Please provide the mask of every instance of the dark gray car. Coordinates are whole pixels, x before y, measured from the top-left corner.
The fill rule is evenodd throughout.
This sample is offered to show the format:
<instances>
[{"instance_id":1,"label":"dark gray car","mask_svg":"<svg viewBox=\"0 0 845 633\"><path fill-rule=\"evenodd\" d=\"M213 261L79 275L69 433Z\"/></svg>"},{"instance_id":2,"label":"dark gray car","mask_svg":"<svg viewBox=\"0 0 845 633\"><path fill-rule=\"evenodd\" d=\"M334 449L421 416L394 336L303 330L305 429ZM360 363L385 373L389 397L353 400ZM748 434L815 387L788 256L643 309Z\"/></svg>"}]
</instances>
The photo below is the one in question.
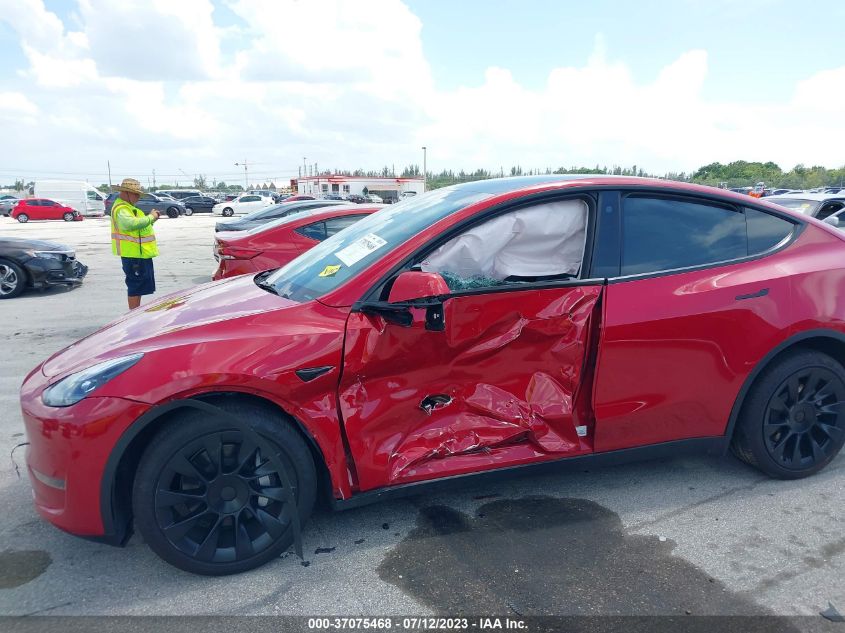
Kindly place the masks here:
<instances>
[{"instance_id":1,"label":"dark gray car","mask_svg":"<svg viewBox=\"0 0 845 633\"><path fill-rule=\"evenodd\" d=\"M161 198L153 194L148 193L144 193L135 206L148 215L154 209L159 210L162 216L166 216L174 219L180 215L185 215L185 206L181 202L170 199ZM105 211L106 215L110 215L112 205L119 195L117 192L113 192L107 198L105 202Z\"/></svg>"},{"instance_id":2,"label":"dark gray car","mask_svg":"<svg viewBox=\"0 0 845 633\"><path fill-rule=\"evenodd\" d=\"M239 219L225 222L217 222L215 232L228 231L239 231L252 229L274 220L303 211L324 207L349 204L348 202L322 199L318 200L310 200L287 202L267 207L248 214Z\"/></svg>"}]
</instances>

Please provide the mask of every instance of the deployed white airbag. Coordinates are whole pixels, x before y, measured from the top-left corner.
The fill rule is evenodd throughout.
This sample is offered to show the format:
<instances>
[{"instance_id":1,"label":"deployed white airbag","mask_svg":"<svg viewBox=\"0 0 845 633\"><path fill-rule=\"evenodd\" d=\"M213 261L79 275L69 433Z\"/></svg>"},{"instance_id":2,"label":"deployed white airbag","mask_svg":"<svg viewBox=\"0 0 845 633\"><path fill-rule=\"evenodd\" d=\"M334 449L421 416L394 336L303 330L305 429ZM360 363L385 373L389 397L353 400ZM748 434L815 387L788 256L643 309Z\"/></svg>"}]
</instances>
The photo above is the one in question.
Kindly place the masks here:
<instances>
[{"instance_id":1,"label":"deployed white airbag","mask_svg":"<svg viewBox=\"0 0 845 633\"><path fill-rule=\"evenodd\" d=\"M464 278L482 277L501 281L509 277L537 277L567 274L577 275L582 261L588 212L587 204L580 200L566 200L542 204L508 213L472 228L436 249L420 263L424 272L448 272Z\"/></svg>"}]
</instances>

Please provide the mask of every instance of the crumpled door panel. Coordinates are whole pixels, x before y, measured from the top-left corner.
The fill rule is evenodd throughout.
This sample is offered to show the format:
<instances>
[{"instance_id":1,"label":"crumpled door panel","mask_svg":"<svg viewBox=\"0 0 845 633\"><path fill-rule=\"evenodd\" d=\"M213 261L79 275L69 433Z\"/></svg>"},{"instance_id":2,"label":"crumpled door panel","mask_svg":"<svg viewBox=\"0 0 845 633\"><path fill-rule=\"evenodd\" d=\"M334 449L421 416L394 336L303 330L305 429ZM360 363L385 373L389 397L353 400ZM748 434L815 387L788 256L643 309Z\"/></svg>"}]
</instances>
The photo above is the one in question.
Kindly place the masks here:
<instances>
[{"instance_id":1,"label":"crumpled door panel","mask_svg":"<svg viewBox=\"0 0 845 633\"><path fill-rule=\"evenodd\" d=\"M602 286L579 286L563 288L490 293L450 298L444 303L444 332L425 330L425 310L415 310L411 327L386 322L382 317L353 312L347 323L344 366L339 399L345 427L361 490L589 452L590 438L577 436L576 427L585 423L574 404L579 392L590 326Z\"/></svg>"}]
</instances>

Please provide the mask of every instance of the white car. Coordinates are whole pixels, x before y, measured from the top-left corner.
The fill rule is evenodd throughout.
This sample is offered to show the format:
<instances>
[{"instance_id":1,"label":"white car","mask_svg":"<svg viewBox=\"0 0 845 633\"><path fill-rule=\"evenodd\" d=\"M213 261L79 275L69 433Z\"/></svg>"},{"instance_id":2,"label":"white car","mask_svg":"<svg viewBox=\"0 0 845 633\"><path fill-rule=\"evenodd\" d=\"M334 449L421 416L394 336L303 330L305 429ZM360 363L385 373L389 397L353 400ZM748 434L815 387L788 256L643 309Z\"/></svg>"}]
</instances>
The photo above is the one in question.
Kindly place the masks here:
<instances>
[{"instance_id":1,"label":"white car","mask_svg":"<svg viewBox=\"0 0 845 633\"><path fill-rule=\"evenodd\" d=\"M274 204L272 198L268 198L260 195L247 194L240 196L234 200L222 202L215 205L212 209L212 213L216 215L221 215L225 217L230 217L234 215L244 215L268 206Z\"/></svg>"},{"instance_id":2,"label":"white car","mask_svg":"<svg viewBox=\"0 0 845 633\"><path fill-rule=\"evenodd\" d=\"M383 199L379 196L371 193L366 196L369 200L372 203L376 203L380 204L383 203Z\"/></svg>"}]
</instances>

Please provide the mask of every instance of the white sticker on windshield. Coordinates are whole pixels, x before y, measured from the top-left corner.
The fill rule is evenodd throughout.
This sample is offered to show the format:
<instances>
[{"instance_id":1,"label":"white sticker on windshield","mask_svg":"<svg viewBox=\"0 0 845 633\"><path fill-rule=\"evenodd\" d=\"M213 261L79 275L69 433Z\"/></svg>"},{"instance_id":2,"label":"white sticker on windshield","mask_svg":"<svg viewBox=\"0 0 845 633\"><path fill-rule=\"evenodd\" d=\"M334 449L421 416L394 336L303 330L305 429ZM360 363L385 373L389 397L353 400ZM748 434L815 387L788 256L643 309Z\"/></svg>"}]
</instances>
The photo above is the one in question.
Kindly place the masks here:
<instances>
[{"instance_id":1,"label":"white sticker on windshield","mask_svg":"<svg viewBox=\"0 0 845 633\"><path fill-rule=\"evenodd\" d=\"M366 235L347 247L335 253L335 256L347 266L351 266L358 262L373 252L387 244L385 240L373 233Z\"/></svg>"}]
</instances>

